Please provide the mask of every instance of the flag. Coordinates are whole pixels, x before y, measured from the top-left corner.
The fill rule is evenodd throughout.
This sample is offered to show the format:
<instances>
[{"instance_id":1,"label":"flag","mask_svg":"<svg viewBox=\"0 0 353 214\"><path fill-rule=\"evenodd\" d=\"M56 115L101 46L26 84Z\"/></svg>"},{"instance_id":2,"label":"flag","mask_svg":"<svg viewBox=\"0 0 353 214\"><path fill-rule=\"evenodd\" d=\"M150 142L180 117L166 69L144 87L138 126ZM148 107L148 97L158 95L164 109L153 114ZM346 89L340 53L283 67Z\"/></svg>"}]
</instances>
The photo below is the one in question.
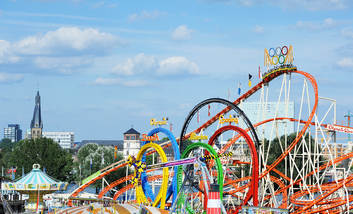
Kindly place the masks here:
<instances>
[{"instance_id":1,"label":"flag","mask_svg":"<svg viewBox=\"0 0 353 214\"><path fill-rule=\"evenodd\" d=\"M210 116L210 104L208 104L208 116Z\"/></svg>"},{"instance_id":2,"label":"flag","mask_svg":"<svg viewBox=\"0 0 353 214\"><path fill-rule=\"evenodd\" d=\"M218 103L218 109L220 109L220 103ZM218 96L218 98L219 98L219 97Z\"/></svg>"},{"instance_id":3,"label":"flag","mask_svg":"<svg viewBox=\"0 0 353 214\"><path fill-rule=\"evenodd\" d=\"M242 83L238 82L238 93L240 96L241 92L241 84Z\"/></svg>"},{"instance_id":4,"label":"flag","mask_svg":"<svg viewBox=\"0 0 353 214\"><path fill-rule=\"evenodd\" d=\"M115 144L115 146L114 150L115 148L114 153L114 157L116 160L117 156L117 146Z\"/></svg>"},{"instance_id":5,"label":"flag","mask_svg":"<svg viewBox=\"0 0 353 214\"><path fill-rule=\"evenodd\" d=\"M172 132L172 123L170 123L170 132Z\"/></svg>"},{"instance_id":6,"label":"flag","mask_svg":"<svg viewBox=\"0 0 353 214\"><path fill-rule=\"evenodd\" d=\"M92 167L92 157L90 157L90 171Z\"/></svg>"},{"instance_id":7,"label":"flag","mask_svg":"<svg viewBox=\"0 0 353 214\"><path fill-rule=\"evenodd\" d=\"M22 167L22 177L26 176L25 175L24 171L24 167Z\"/></svg>"},{"instance_id":8,"label":"flag","mask_svg":"<svg viewBox=\"0 0 353 214\"><path fill-rule=\"evenodd\" d=\"M43 170L45 174L46 172L45 167L43 167Z\"/></svg>"},{"instance_id":9,"label":"flag","mask_svg":"<svg viewBox=\"0 0 353 214\"><path fill-rule=\"evenodd\" d=\"M252 75L250 73L249 76L248 86L251 87L251 81Z\"/></svg>"},{"instance_id":10,"label":"flag","mask_svg":"<svg viewBox=\"0 0 353 214\"><path fill-rule=\"evenodd\" d=\"M15 180L14 167L12 167L12 180Z\"/></svg>"},{"instance_id":11,"label":"flag","mask_svg":"<svg viewBox=\"0 0 353 214\"><path fill-rule=\"evenodd\" d=\"M197 123L199 123L199 111L197 111Z\"/></svg>"},{"instance_id":12,"label":"flag","mask_svg":"<svg viewBox=\"0 0 353 214\"><path fill-rule=\"evenodd\" d=\"M102 150L102 164L104 164L104 152Z\"/></svg>"},{"instance_id":13,"label":"flag","mask_svg":"<svg viewBox=\"0 0 353 214\"><path fill-rule=\"evenodd\" d=\"M2 177L4 177L4 166L2 166Z\"/></svg>"},{"instance_id":14,"label":"flag","mask_svg":"<svg viewBox=\"0 0 353 214\"><path fill-rule=\"evenodd\" d=\"M228 101L230 101L231 92L229 88L228 91Z\"/></svg>"},{"instance_id":15,"label":"flag","mask_svg":"<svg viewBox=\"0 0 353 214\"><path fill-rule=\"evenodd\" d=\"M261 74L260 65L259 68L259 78L261 78Z\"/></svg>"}]
</instances>

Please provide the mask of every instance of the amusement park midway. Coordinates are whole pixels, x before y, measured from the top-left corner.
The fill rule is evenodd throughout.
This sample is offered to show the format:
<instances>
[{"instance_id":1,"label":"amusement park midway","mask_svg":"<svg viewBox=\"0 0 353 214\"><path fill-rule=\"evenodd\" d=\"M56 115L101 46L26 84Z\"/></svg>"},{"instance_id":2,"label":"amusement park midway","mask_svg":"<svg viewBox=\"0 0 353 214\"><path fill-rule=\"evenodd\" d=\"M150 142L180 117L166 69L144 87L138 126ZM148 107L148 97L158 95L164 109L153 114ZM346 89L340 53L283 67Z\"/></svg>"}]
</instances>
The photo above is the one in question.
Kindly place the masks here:
<instances>
[{"instance_id":1,"label":"amusement park midway","mask_svg":"<svg viewBox=\"0 0 353 214\"><path fill-rule=\"evenodd\" d=\"M4 128L4 134L0 143L1 187L0 213L128 213L351 213L353 208L353 130L351 119L353 115L352 95L353 89L353 38L352 1L338 0L259 1L213 0L131 2L125 1L65 0L5 0L0 3L0 95L0 126Z\"/></svg>"}]
</instances>

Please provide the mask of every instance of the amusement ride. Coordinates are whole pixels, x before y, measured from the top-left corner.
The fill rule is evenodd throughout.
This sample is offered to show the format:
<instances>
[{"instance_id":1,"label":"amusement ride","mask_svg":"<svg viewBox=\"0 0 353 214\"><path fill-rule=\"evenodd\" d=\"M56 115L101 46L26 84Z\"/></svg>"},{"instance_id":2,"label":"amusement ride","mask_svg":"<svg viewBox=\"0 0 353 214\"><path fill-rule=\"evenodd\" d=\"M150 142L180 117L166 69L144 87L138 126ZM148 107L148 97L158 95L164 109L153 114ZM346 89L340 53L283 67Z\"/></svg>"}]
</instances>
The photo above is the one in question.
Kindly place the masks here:
<instances>
[{"instance_id":1,"label":"amusement ride","mask_svg":"<svg viewBox=\"0 0 353 214\"><path fill-rule=\"evenodd\" d=\"M153 118L150 122L155 128L145 135L139 152L109 166L97 172L71 194L68 205L72 205L72 201L76 200L79 193L108 174L126 166L133 168L134 172L104 187L98 195L98 199L106 198L105 194L120 184L129 181L126 186L116 191L110 202L114 203L121 195L126 195L125 202L135 203L139 206L154 207L174 213L258 213L262 210L273 213L348 213L353 208L351 191L353 184L353 176L350 172L353 154L351 142L346 149L344 155L339 156L329 148L336 146L336 132L353 133L353 128L336 125L336 103L334 99L320 97L316 80L311 74L300 70L293 64L293 47L284 46L275 48L265 49L264 56L267 72L263 73L260 81L233 102L219 98L211 98L200 102L188 114L182 127L180 136L176 137L162 125L167 125L168 119L163 118L160 122ZM247 99L258 100L257 117L256 123L252 123L242 109ZM290 100L295 100L299 110L299 115L289 114ZM272 118L267 117L269 102L274 100L276 112ZM145 164L148 155L158 156L160 162L150 165ZM172 147L174 160L169 160L164 149ZM157 143L160 135L165 135L169 140L161 144ZM200 120L199 113L208 112L207 119ZM326 176L330 170L332 177L329 181ZM319 102L327 104L318 110ZM155 184L158 180L160 187L156 192ZM284 136L279 136L279 130L283 130ZM332 124L324 123L332 118ZM290 127L296 127L294 135ZM280 102L284 105L280 113ZM211 115L210 111L218 113ZM329 152L324 155L324 150Z\"/></svg>"}]
</instances>

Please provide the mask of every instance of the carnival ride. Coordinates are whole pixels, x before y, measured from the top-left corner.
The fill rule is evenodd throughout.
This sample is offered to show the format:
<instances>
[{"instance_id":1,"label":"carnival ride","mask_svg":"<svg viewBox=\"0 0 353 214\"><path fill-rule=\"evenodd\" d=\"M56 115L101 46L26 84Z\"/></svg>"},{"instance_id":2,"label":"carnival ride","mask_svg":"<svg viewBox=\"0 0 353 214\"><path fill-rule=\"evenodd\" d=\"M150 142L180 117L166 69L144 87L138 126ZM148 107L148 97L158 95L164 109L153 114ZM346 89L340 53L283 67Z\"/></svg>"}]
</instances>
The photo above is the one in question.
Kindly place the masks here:
<instances>
[{"instance_id":1,"label":"carnival ride","mask_svg":"<svg viewBox=\"0 0 353 214\"><path fill-rule=\"evenodd\" d=\"M330 116L336 121L335 100L319 97L317 83L313 76L306 72L297 70L292 64L292 60L283 59L283 47L278 57L277 49L264 56L272 56L272 62L277 53L277 63L282 64L264 74L261 81L233 102L217 98L208 99L196 105L190 112L185 121L179 138L175 138L169 131L160 127L151 131L147 136L152 136L157 133L164 133L170 140L163 144L150 143L142 142L140 151L135 160L145 162L145 156L157 153L161 159L162 163L146 167L139 174L138 181L133 184L129 184L115 193L113 200L132 189L136 189L137 202L149 204L162 208L167 207L178 212L185 210L192 214L198 209L203 210L207 205L207 193L211 183L218 183L220 187L220 196L227 213L237 213L241 207L246 205L287 209L292 213L344 213L352 209L353 196L349 192L353 185L353 175L348 172L353 162L347 162L353 155L352 149L341 156L331 152L330 145L336 145L336 131L328 128L329 124L322 123ZM75 198L85 188L112 172L129 164L127 158L103 169L86 183L82 185L71 194L71 198ZM241 109L246 100L259 98L256 123L253 125ZM210 104L214 110L221 105L226 107L208 119L201 125L195 121L195 116L206 107L210 113ZM98 197L102 198L111 189L122 183L138 177L132 174L114 182L103 188ZM299 115L295 118L288 114L290 100L299 101ZM276 109L273 119L267 116L269 101L277 98ZM149 183L162 179L162 185L156 197ZM173 147L175 161L168 161L163 150L168 147ZM288 143L290 125L297 125L295 139ZM180 155L178 144L182 146L187 138L194 142ZM319 100L332 103L326 111L318 110ZM333 170L335 180L329 183L325 181L325 175L329 169ZM274 146L277 142L281 154L277 157L273 156ZM291 89L292 85L299 89L300 77L304 77L301 94L298 90ZM280 102L284 103L284 109L281 117L279 110ZM285 133L284 137L278 136L278 131L281 127ZM221 154L233 153L233 157L220 157ZM163 169L163 174L146 174ZM346 168L338 168L343 160L346 164ZM271 133L270 139L265 140L265 133ZM211 154L212 160L207 160L203 157ZM185 188L185 183L189 183L189 189ZM328 155L322 153L326 148ZM290 53L292 46L285 52ZM210 134L210 138L206 137L206 133ZM279 77L283 77L281 84ZM273 82L274 89L270 88Z\"/></svg>"}]
</instances>

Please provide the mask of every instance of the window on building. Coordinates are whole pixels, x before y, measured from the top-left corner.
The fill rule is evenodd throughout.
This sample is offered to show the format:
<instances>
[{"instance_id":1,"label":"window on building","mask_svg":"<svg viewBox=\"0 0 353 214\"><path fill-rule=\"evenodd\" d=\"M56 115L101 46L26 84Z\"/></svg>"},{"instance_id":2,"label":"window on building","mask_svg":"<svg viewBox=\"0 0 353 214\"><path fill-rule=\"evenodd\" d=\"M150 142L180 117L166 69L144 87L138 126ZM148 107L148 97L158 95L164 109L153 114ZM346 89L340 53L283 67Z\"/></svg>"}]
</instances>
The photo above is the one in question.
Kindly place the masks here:
<instances>
[{"instance_id":1,"label":"window on building","mask_svg":"<svg viewBox=\"0 0 353 214\"><path fill-rule=\"evenodd\" d=\"M130 140L130 136L126 136L126 140Z\"/></svg>"},{"instance_id":2,"label":"window on building","mask_svg":"<svg viewBox=\"0 0 353 214\"><path fill-rule=\"evenodd\" d=\"M131 136L131 140L135 140L135 136Z\"/></svg>"}]
</instances>

